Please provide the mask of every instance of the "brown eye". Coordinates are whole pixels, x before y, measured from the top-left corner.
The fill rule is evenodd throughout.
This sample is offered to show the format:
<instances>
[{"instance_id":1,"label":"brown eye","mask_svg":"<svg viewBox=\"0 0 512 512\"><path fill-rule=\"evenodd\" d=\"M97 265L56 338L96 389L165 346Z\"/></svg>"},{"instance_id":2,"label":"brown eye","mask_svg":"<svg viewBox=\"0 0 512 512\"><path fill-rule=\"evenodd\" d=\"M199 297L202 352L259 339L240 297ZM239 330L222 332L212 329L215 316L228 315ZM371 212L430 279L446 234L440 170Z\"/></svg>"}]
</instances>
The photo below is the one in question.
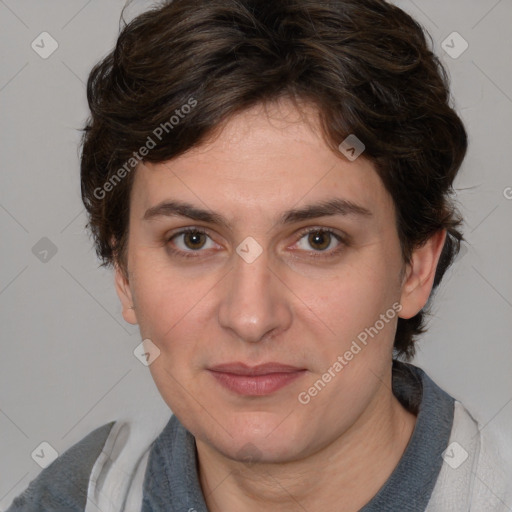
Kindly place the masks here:
<instances>
[{"instance_id":1,"label":"brown eye","mask_svg":"<svg viewBox=\"0 0 512 512\"><path fill-rule=\"evenodd\" d=\"M194 250L201 249L205 245L206 241L206 236L204 233L197 231L193 232L189 232L183 233L183 240L187 248Z\"/></svg>"},{"instance_id":2,"label":"brown eye","mask_svg":"<svg viewBox=\"0 0 512 512\"><path fill-rule=\"evenodd\" d=\"M216 245L207 233L207 232L197 228L186 228L174 234L167 239L167 249L172 256L194 257L205 256L209 249L214 249Z\"/></svg>"},{"instance_id":3,"label":"brown eye","mask_svg":"<svg viewBox=\"0 0 512 512\"><path fill-rule=\"evenodd\" d=\"M322 251L329 247L332 237L331 233L326 231L319 230L317 231L313 231L309 233L308 238L308 242L310 246L318 250Z\"/></svg>"},{"instance_id":4,"label":"brown eye","mask_svg":"<svg viewBox=\"0 0 512 512\"><path fill-rule=\"evenodd\" d=\"M299 241L294 246L312 258L325 258L337 256L346 247L345 236L330 229L318 228L307 228L300 233Z\"/></svg>"}]
</instances>

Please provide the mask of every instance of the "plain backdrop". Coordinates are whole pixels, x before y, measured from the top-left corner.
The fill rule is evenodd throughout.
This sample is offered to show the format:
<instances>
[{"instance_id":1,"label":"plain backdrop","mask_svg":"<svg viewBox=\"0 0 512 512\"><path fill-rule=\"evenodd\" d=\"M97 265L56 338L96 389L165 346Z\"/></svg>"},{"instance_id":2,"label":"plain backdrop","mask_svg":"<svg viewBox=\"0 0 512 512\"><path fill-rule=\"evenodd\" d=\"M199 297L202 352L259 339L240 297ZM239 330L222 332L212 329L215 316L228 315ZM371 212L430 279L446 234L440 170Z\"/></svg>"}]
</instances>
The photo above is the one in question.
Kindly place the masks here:
<instances>
[{"instance_id":1,"label":"plain backdrop","mask_svg":"<svg viewBox=\"0 0 512 512\"><path fill-rule=\"evenodd\" d=\"M0 510L5 509L41 470L31 454L45 441L60 453L129 407L145 407L170 412L158 393L147 368L132 353L141 340L137 328L123 322L111 272L100 268L85 227L86 219L80 196L78 146L81 129L88 115L85 86L89 70L115 44L124 0L0 0L1 57L0 78L1 145L0 198L1 254L0 277L1 350L0 365ZM504 452L512 459L512 261L512 73L510 63L512 52L512 0L404 0L397 3L416 18L432 35L435 50L447 67L451 78L453 101L469 132L469 151L456 183L457 197L466 221L464 230L468 244L437 293L429 329L420 344L415 361L441 386L467 406L484 428L501 435ZM127 18L152 4L138 0L127 10Z\"/></svg>"}]
</instances>

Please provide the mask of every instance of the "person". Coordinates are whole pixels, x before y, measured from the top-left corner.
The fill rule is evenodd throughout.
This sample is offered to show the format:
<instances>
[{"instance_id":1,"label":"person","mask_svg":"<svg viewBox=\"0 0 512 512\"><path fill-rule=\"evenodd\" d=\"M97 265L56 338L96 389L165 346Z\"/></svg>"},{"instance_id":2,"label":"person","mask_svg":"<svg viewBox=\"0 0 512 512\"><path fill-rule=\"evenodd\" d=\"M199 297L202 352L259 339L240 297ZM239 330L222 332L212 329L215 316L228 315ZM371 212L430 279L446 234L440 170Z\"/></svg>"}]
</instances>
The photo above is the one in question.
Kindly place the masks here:
<instances>
[{"instance_id":1,"label":"person","mask_svg":"<svg viewBox=\"0 0 512 512\"><path fill-rule=\"evenodd\" d=\"M43 470L7 511L58 510L231 512L279 511L499 511L512 510L498 448L464 407L411 362L434 291L457 254L462 239L461 218L454 204L453 182L467 151L467 135L461 119L450 105L447 73L427 42L426 31L400 8L382 0L173 0L142 13L123 28L114 50L92 69L86 88L91 115L84 132L81 160L81 191L97 253L103 265L112 267L125 321L140 327L143 359L172 415L156 434L149 416L113 421L96 429Z\"/></svg>"}]
</instances>

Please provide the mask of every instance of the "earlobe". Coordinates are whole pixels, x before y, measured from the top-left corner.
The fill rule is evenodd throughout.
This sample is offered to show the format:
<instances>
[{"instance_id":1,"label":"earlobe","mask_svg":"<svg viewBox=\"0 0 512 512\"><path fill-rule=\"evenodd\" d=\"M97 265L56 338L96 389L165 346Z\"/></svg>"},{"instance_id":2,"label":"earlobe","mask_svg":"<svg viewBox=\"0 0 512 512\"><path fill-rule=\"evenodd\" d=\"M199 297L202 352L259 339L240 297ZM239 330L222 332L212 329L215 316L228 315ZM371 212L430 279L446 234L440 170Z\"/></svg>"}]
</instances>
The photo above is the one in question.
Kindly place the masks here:
<instances>
[{"instance_id":1,"label":"earlobe","mask_svg":"<svg viewBox=\"0 0 512 512\"><path fill-rule=\"evenodd\" d=\"M444 244L446 237L446 230L439 230L433 235L421 246L414 250L409 264L407 264L404 280L402 284L402 290L400 302L402 306L399 316L405 319L412 318L426 305L432 289L437 266Z\"/></svg>"},{"instance_id":2,"label":"earlobe","mask_svg":"<svg viewBox=\"0 0 512 512\"><path fill-rule=\"evenodd\" d=\"M114 278L116 291L121 303L122 309L122 314L125 321L133 325L138 323L131 290L130 285L121 268L116 264Z\"/></svg>"}]
</instances>

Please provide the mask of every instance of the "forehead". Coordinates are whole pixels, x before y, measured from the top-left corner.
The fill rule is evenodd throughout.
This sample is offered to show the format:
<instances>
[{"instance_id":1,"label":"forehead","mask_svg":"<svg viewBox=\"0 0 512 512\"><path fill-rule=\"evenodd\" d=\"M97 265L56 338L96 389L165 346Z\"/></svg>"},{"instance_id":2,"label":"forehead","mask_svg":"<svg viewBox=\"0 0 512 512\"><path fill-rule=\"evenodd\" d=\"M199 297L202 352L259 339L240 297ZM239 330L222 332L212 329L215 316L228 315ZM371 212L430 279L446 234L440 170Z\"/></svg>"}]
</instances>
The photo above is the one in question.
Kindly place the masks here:
<instances>
[{"instance_id":1,"label":"forehead","mask_svg":"<svg viewBox=\"0 0 512 512\"><path fill-rule=\"evenodd\" d=\"M210 140L167 162L141 165L136 171L132 206L140 213L169 198L179 198L202 207L226 211L238 209L237 215L252 215L267 211L277 212L305 202L312 202L334 197L339 197L368 206L389 207L390 199L372 163L362 156L351 162L340 153L336 154L327 145L322 135L315 109L306 106L299 111L290 101L271 105L258 105L231 118L221 126Z\"/></svg>"}]
</instances>

